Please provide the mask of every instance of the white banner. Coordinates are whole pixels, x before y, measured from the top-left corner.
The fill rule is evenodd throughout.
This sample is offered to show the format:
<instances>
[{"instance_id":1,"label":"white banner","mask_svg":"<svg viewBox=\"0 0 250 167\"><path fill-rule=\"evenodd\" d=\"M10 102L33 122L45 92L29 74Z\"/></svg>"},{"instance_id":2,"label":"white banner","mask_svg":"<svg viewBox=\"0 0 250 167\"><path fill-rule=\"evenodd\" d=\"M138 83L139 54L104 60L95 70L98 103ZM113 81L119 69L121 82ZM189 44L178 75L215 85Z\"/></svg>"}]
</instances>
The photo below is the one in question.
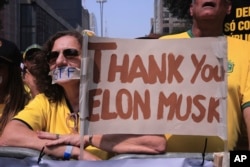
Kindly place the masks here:
<instances>
[{"instance_id":1,"label":"white banner","mask_svg":"<svg viewBox=\"0 0 250 167\"><path fill-rule=\"evenodd\" d=\"M87 90L88 98L87 107L89 111L89 121L85 128L88 129L87 133L94 134L127 133L134 134L163 134L167 133L189 135L204 135L219 136L224 139L226 138L226 113L227 79L226 75L227 67L227 42L226 37L210 38L174 39L169 40L149 39L120 39L93 37L89 37L88 42L88 57L83 60L89 63L81 63L87 65L88 86Z\"/></svg>"}]
</instances>

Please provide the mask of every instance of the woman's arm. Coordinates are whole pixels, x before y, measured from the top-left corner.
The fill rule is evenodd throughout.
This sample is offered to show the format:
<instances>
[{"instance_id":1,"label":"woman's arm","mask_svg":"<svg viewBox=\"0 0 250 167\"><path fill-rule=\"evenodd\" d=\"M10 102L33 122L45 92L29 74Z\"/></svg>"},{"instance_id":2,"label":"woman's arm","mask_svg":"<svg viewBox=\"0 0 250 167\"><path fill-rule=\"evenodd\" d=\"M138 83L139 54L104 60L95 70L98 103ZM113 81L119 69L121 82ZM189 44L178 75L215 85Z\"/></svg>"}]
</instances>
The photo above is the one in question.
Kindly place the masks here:
<instances>
[{"instance_id":1,"label":"woman's arm","mask_svg":"<svg viewBox=\"0 0 250 167\"><path fill-rule=\"evenodd\" d=\"M165 152L166 148L166 139L164 135L145 135L125 134L109 134L107 135L93 135L92 138L91 145L97 147L106 151L118 153L140 153L157 154Z\"/></svg>"},{"instance_id":2,"label":"woman's arm","mask_svg":"<svg viewBox=\"0 0 250 167\"><path fill-rule=\"evenodd\" d=\"M34 131L28 128L28 126L24 123L20 121L16 120L13 120L8 123L3 132L1 137L0 138L0 146L5 146L22 147L36 150L40 151L46 144L47 143L51 141L50 139L42 139L38 138L37 133ZM44 152L48 155L50 155L57 158L63 158L64 156L64 152L66 148L66 145L56 145L58 146L49 147L45 147ZM97 157L85 151L83 154L83 159L88 160L100 160ZM78 147L73 147L71 155L73 155L71 157L75 159L78 159L80 154L80 148Z\"/></svg>"},{"instance_id":3,"label":"woman's arm","mask_svg":"<svg viewBox=\"0 0 250 167\"><path fill-rule=\"evenodd\" d=\"M16 120L11 120L6 126L4 130L0 139L0 145L3 146L4 146L24 147L39 150L41 150L45 143L49 141L50 140L42 140L38 138L35 132L30 129L29 128L26 124L20 121Z\"/></svg>"},{"instance_id":4,"label":"woman's arm","mask_svg":"<svg viewBox=\"0 0 250 167\"><path fill-rule=\"evenodd\" d=\"M157 154L165 152L166 146L166 140L164 135L140 135L120 134L110 134L106 135L94 135L90 136L86 135L83 138L84 145L85 147L89 145L91 145L103 150L110 152L121 153L142 153ZM71 134L69 135L60 135L60 139L50 141L45 145L49 146L53 146L57 145L70 143L72 145L80 147L80 135L78 134ZM53 134L46 132L39 132L38 135L39 138L48 139L55 139Z\"/></svg>"}]
</instances>

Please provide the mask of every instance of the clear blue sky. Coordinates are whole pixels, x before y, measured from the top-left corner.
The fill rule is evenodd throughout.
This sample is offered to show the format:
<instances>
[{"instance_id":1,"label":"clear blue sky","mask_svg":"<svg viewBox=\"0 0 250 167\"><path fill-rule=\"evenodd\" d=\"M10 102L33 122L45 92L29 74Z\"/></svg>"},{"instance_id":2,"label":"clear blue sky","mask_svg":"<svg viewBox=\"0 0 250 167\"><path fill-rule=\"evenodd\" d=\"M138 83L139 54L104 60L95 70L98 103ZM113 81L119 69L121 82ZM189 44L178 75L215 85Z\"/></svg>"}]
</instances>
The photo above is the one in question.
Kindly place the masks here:
<instances>
[{"instance_id":1,"label":"clear blue sky","mask_svg":"<svg viewBox=\"0 0 250 167\"><path fill-rule=\"evenodd\" d=\"M134 38L144 36L149 34L151 28L150 25L150 20L153 16L154 6L154 0L108 0L104 3L103 16L103 35L114 38ZM84 6L90 13L94 13L97 19L98 29L98 35L101 35L100 28L101 30L100 19L100 4L95 1L97 0L85 0Z\"/></svg>"}]
</instances>

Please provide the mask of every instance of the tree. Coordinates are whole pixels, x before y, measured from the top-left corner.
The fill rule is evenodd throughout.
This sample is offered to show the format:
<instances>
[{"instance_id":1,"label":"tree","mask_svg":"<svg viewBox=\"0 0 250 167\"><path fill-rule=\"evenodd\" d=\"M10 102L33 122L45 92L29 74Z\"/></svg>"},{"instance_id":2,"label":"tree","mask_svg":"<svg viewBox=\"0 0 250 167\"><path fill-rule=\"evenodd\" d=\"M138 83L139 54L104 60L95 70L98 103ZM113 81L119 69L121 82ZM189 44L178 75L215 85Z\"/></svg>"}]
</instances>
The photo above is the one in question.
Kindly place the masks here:
<instances>
[{"instance_id":1,"label":"tree","mask_svg":"<svg viewBox=\"0 0 250 167\"><path fill-rule=\"evenodd\" d=\"M180 19L191 19L190 15L189 14L189 8L192 1L193 0L163 0L164 7L167 7L174 17L176 17Z\"/></svg>"}]
</instances>

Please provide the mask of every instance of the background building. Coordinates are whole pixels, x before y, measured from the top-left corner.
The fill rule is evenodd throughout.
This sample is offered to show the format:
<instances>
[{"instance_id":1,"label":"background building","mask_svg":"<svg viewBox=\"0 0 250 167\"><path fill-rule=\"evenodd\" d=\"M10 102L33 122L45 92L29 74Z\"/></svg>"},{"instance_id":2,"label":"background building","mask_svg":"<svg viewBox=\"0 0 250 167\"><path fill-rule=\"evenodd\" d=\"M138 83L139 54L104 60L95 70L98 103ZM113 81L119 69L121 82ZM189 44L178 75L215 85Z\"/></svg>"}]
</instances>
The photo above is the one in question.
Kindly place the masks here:
<instances>
[{"instance_id":1,"label":"background building","mask_svg":"<svg viewBox=\"0 0 250 167\"><path fill-rule=\"evenodd\" d=\"M82 21L82 9L81 0L44 0L52 9L57 15L61 17L73 27L75 28L80 26L81 28L83 24Z\"/></svg>"},{"instance_id":2,"label":"background building","mask_svg":"<svg viewBox=\"0 0 250 167\"><path fill-rule=\"evenodd\" d=\"M16 42L17 45L21 44L20 43L19 38L20 40L20 26L17 25L20 25L20 4L19 6L20 0L17 0L15 1L4 6L4 7L0 12L0 18L2 27L0 29L0 36L9 40Z\"/></svg>"},{"instance_id":3,"label":"background building","mask_svg":"<svg viewBox=\"0 0 250 167\"><path fill-rule=\"evenodd\" d=\"M182 19L178 19L177 17L173 17L172 15L166 7L164 7L163 2L163 0L154 0L154 18L152 18L151 22L153 29L153 33L158 34L171 34L185 31L190 28L191 25L189 21Z\"/></svg>"},{"instance_id":4,"label":"background building","mask_svg":"<svg viewBox=\"0 0 250 167\"><path fill-rule=\"evenodd\" d=\"M83 8L81 4L81 0L15 0L4 6L4 9L0 11L0 17L3 26L0 32L0 36L16 43L19 47L22 52L30 45L36 43L41 45L53 34L58 31L63 30L67 30L74 29L80 32L84 29L89 29L89 14L87 10Z\"/></svg>"},{"instance_id":5,"label":"background building","mask_svg":"<svg viewBox=\"0 0 250 167\"><path fill-rule=\"evenodd\" d=\"M96 35L98 35L98 31L97 22L95 15L92 13L90 13L90 30L94 32L95 32Z\"/></svg>"},{"instance_id":6,"label":"background building","mask_svg":"<svg viewBox=\"0 0 250 167\"><path fill-rule=\"evenodd\" d=\"M51 35L60 30L74 29L80 32L84 29L89 29L93 31L98 35L97 25L97 21L95 16L93 13L89 14L88 10L82 6L82 0L15 0L4 6L4 9L0 11L0 19L2 22L3 27L0 30L0 36L4 38L8 39L16 43L23 52L28 46L34 43L42 45ZM188 21L179 19L173 17L166 7L163 6L163 0L154 0L154 6L151 7L154 8L154 15L151 21L152 28L150 33L159 34L163 35L168 34L177 33L181 31L184 31L190 28L190 25ZM105 32L107 36L107 29L105 29Z\"/></svg>"}]
</instances>

